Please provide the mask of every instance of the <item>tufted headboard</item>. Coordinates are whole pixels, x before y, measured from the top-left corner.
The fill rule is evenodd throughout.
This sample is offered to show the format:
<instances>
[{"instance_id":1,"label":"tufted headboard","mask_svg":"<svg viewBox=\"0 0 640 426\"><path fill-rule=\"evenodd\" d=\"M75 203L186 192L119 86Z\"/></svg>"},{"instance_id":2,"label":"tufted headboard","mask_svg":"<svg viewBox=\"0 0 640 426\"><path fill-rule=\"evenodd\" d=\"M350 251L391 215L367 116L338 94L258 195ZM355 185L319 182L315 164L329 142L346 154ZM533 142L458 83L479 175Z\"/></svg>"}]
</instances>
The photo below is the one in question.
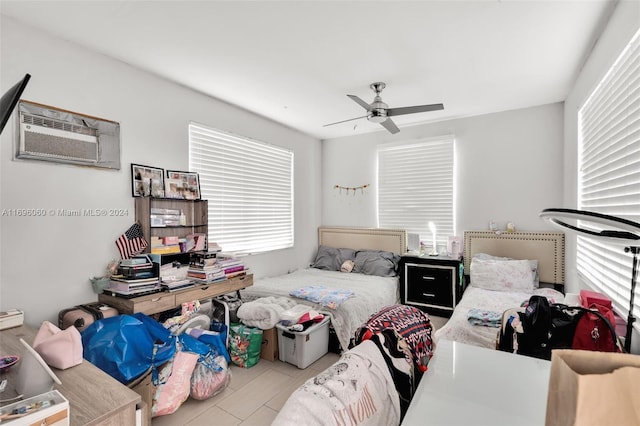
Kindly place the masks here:
<instances>
[{"instance_id":1,"label":"tufted headboard","mask_svg":"<svg viewBox=\"0 0 640 426\"><path fill-rule=\"evenodd\" d=\"M475 253L486 253L491 255L519 259L537 259L540 282L557 285L564 285L564 271L565 237L564 233L554 232L526 232L504 233L497 234L491 231L464 231L464 262L465 274L469 275L471 259Z\"/></svg>"},{"instance_id":2,"label":"tufted headboard","mask_svg":"<svg viewBox=\"0 0 640 426\"><path fill-rule=\"evenodd\" d=\"M407 252L407 238L405 230L396 229L374 228L342 227L319 227L318 232L318 244L336 248L350 248L356 250L361 249L380 250L392 252L401 255Z\"/></svg>"}]
</instances>

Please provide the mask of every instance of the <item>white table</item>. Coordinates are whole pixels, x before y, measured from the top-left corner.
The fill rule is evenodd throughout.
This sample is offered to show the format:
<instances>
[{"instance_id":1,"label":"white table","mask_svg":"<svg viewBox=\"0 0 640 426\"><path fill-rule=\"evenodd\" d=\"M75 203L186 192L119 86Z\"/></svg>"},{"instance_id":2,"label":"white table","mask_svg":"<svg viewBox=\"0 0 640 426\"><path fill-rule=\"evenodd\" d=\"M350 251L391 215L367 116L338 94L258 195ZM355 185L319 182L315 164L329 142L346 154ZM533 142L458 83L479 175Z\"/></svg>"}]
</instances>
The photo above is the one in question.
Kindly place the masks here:
<instances>
[{"instance_id":1,"label":"white table","mask_svg":"<svg viewBox=\"0 0 640 426\"><path fill-rule=\"evenodd\" d=\"M550 369L550 361L443 340L439 340L427 371L424 375L402 423L403 426L424 425L477 425L544 425Z\"/></svg>"}]
</instances>

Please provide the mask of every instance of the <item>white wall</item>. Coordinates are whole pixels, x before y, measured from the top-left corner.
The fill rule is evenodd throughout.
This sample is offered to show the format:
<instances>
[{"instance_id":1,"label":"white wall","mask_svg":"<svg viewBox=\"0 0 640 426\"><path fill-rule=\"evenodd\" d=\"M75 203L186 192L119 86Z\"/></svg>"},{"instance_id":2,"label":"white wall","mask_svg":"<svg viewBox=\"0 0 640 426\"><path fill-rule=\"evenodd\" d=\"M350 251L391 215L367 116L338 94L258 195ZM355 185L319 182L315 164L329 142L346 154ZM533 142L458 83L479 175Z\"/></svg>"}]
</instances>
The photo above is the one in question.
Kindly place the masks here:
<instances>
[{"instance_id":1,"label":"white wall","mask_svg":"<svg viewBox=\"0 0 640 426\"><path fill-rule=\"evenodd\" d=\"M565 101L564 122L565 141L564 148L564 207L571 208L577 208L578 145L577 122L579 109L634 35L640 28L640 1L620 1L616 7L606 27L577 78ZM576 292L585 286L578 278L576 267L576 235L567 233L566 262L566 271L567 291ZM636 333L632 339L633 353L640 353L640 334Z\"/></svg>"},{"instance_id":2,"label":"white wall","mask_svg":"<svg viewBox=\"0 0 640 426\"><path fill-rule=\"evenodd\" d=\"M364 135L323 141L322 185L323 199L323 225L362 226L377 227L376 206L376 145L387 142L416 139L451 134L455 135L456 234L461 235L464 230L487 230L489 220L495 220L503 230L507 221L513 221L518 230L550 230L549 226L537 217L542 209L559 205L562 201L563 107L560 102L536 107L409 127L401 127L401 132L395 135L383 131ZM333 185L356 187L365 184L371 185L364 194L340 195Z\"/></svg>"},{"instance_id":3,"label":"white wall","mask_svg":"<svg viewBox=\"0 0 640 426\"><path fill-rule=\"evenodd\" d=\"M321 145L320 141L248 112L203 95L112 59L46 34L1 15L1 93L29 72L32 78L24 94L25 99L120 122L122 170L112 171L34 161L13 161L12 151L15 127L13 116L0 137L0 209L55 209L116 208L129 210L125 217L16 217L4 215L0 218L0 309L19 308L25 310L27 323L37 325L44 320L57 321L58 310L77 304L97 300L88 280L90 276L101 275L108 261L119 258L114 242L134 221L133 199L131 195L130 162L183 171L188 168L188 124L191 120L294 150L295 186L295 248L246 258L256 277L279 274L306 265L314 255L317 244L317 228L320 224L320 163Z\"/></svg>"}]
</instances>

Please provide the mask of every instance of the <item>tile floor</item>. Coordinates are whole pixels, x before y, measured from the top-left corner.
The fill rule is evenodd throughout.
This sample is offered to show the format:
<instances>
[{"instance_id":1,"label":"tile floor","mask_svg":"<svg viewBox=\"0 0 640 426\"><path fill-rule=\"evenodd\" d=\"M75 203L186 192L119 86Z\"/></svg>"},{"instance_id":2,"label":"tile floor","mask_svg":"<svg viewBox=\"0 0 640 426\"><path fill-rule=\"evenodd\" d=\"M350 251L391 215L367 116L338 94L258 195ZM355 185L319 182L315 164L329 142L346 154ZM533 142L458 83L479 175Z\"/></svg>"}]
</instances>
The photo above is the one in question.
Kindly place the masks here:
<instances>
[{"instance_id":1,"label":"tile floor","mask_svg":"<svg viewBox=\"0 0 640 426\"><path fill-rule=\"evenodd\" d=\"M325 370L339 359L338 355L329 353L302 371L293 365L279 361L272 362L262 359L252 368L246 369L233 365L231 367L231 380L228 387L221 393L206 401L198 401L190 398L172 415L162 416L152 419L152 426L168 426L183 425L187 426L206 425L270 425L292 392L310 378Z\"/></svg>"},{"instance_id":2,"label":"tile floor","mask_svg":"<svg viewBox=\"0 0 640 426\"><path fill-rule=\"evenodd\" d=\"M247 369L231 365L231 382L223 392L206 401L198 401L190 398L173 414L152 419L152 426L171 426L180 425L191 426L216 424L220 426L235 425L270 425L292 392L310 378L325 370L339 359L339 355L328 353L303 371L293 365L279 361L272 362L262 359L253 368ZM447 319L431 316L434 328L438 329L446 323Z\"/></svg>"}]
</instances>

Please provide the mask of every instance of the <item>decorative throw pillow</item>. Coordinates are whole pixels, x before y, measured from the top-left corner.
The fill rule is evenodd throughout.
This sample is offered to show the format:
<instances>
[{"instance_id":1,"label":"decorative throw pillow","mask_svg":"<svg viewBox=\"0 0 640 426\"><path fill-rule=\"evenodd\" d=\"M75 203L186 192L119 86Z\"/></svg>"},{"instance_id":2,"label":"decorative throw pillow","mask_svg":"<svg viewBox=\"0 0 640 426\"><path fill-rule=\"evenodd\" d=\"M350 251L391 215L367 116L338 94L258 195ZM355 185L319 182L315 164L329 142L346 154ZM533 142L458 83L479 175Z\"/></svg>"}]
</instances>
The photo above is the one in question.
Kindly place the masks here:
<instances>
[{"instance_id":1,"label":"decorative throw pillow","mask_svg":"<svg viewBox=\"0 0 640 426\"><path fill-rule=\"evenodd\" d=\"M483 260L507 261L518 260L512 258L495 256L484 253L478 253L473 257ZM529 263L534 275L534 288L539 288L538 260L527 259Z\"/></svg>"},{"instance_id":2,"label":"decorative throw pillow","mask_svg":"<svg viewBox=\"0 0 640 426\"><path fill-rule=\"evenodd\" d=\"M471 285L475 287L491 290L504 291L525 291L529 292L534 290L534 273L528 260L503 260L483 259L475 257L471 260L470 273Z\"/></svg>"},{"instance_id":3,"label":"decorative throw pillow","mask_svg":"<svg viewBox=\"0 0 640 426\"><path fill-rule=\"evenodd\" d=\"M355 250L346 248L337 248L321 245L320 245L312 267L319 269L335 271L340 271L342 264L347 260L353 260L355 257Z\"/></svg>"},{"instance_id":4,"label":"decorative throw pillow","mask_svg":"<svg viewBox=\"0 0 640 426\"><path fill-rule=\"evenodd\" d=\"M391 252L375 250L360 250L355 253L355 266L352 272L385 277L397 275L397 265L400 258L399 256Z\"/></svg>"}]
</instances>

